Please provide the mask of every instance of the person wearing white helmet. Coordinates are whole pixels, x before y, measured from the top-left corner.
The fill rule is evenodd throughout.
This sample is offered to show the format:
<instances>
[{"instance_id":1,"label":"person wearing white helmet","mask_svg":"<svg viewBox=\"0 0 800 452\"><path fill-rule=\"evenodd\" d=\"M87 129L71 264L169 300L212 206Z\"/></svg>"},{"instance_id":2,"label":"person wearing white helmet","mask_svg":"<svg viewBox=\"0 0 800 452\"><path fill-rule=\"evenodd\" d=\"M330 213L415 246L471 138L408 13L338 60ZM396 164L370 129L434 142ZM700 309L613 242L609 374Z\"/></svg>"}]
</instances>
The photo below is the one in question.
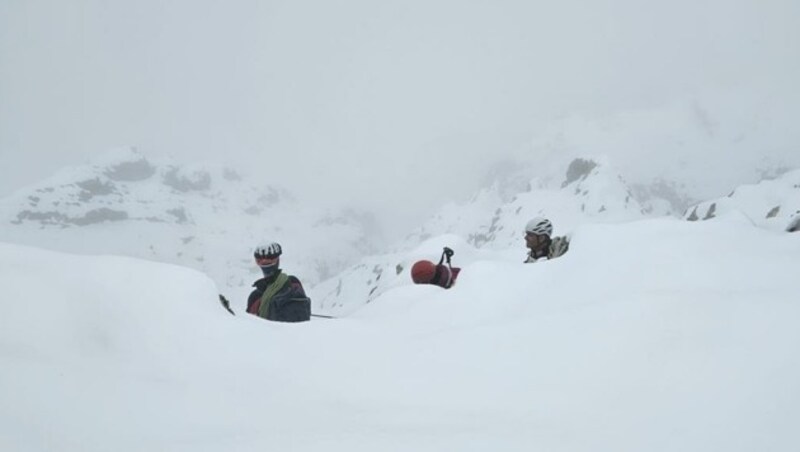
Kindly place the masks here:
<instances>
[{"instance_id":1,"label":"person wearing white helmet","mask_svg":"<svg viewBox=\"0 0 800 452\"><path fill-rule=\"evenodd\" d=\"M525 229L525 241L529 252L525 263L532 263L541 260L553 259L561 256L567 252L569 248L569 239L566 237L552 237L553 229L552 224L547 218L537 217L528 222Z\"/></svg>"},{"instance_id":2,"label":"person wearing white helmet","mask_svg":"<svg viewBox=\"0 0 800 452\"><path fill-rule=\"evenodd\" d=\"M257 246L254 251L255 262L261 269L263 277L253 283L254 289L248 298L247 307L247 312L269 320L285 322L297 322L310 320L310 300L306 295L302 285L297 277L282 272L280 268L280 257L282 249L279 243L273 242Z\"/></svg>"}]
</instances>

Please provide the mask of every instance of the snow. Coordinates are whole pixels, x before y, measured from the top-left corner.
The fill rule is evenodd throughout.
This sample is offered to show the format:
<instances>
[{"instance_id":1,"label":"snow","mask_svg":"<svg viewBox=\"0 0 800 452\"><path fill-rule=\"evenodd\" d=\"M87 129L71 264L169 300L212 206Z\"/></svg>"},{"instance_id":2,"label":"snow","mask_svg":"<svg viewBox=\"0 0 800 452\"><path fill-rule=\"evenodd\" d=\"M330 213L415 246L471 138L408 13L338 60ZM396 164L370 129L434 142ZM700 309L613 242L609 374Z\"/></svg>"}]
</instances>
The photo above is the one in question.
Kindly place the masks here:
<instances>
[{"instance_id":1,"label":"snow","mask_svg":"<svg viewBox=\"0 0 800 452\"><path fill-rule=\"evenodd\" d=\"M796 276L800 261L800 235L759 228L740 215L731 214L702 223L663 219L576 226L570 251L557 260L525 265L514 259L523 249L464 251L464 269L454 289L412 285L400 278L368 304L337 320L317 319L301 324L275 324L241 313L232 317L217 303L217 288L208 276L188 268L115 256L80 256L0 243L0 286L4 289L0 334L0 451L123 451L247 451L251 450L338 451L546 450L551 451L709 451L795 450L800 441L800 359L795 351L800 337ZM432 251L455 237L439 237L401 259Z\"/></svg>"},{"instance_id":2,"label":"snow","mask_svg":"<svg viewBox=\"0 0 800 452\"><path fill-rule=\"evenodd\" d=\"M43 247L64 252L87 254L106 253L148 259L191 267L209 274L218 284L232 291L248 291L250 278L260 272L251 265L253 247L264 241L279 241L285 250L284 262L301 275L304 283L311 284L329 278L370 252L380 236L369 215L357 210L322 210L298 201L286 190L266 184L262 177L241 177L229 168L196 164L179 165L166 159L151 161L132 148L119 148L105 153L86 165L62 169L55 176L0 200L0 241Z\"/></svg>"},{"instance_id":3,"label":"snow","mask_svg":"<svg viewBox=\"0 0 800 452\"><path fill-rule=\"evenodd\" d=\"M605 155L611 155L625 178L633 183L649 183L659 178L674 182L693 198L700 200L724 195L732 188L746 182L754 183L780 168L797 168L800 164L800 155L796 148L800 131L792 125L797 116L776 105L767 106L762 98L738 92L734 95L720 87L716 93L707 92L699 96L677 97L667 105L624 110L600 117L574 112L558 120L542 123L540 133L534 135L529 152L534 150L538 163L545 152L556 158L573 158L577 152L588 158ZM773 91L769 96L786 100L791 104L787 94ZM542 168L542 174L549 175L557 174L554 167Z\"/></svg>"},{"instance_id":4,"label":"snow","mask_svg":"<svg viewBox=\"0 0 800 452\"><path fill-rule=\"evenodd\" d=\"M787 226L786 229L787 232L796 232L800 231L800 215L798 215L792 219Z\"/></svg>"},{"instance_id":5,"label":"snow","mask_svg":"<svg viewBox=\"0 0 800 452\"><path fill-rule=\"evenodd\" d=\"M686 211L686 218L704 220L713 218L717 215L735 211L747 216L755 225L774 230L783 230L789 227L794 216L800 213L800 169L786 172L773 180L764 180L757 184L751 184L739 186L726 197L706 201Z\"/></svg>"},{"instance_id":6,"label":"snow","mask_svg":"<svg viewBox=\"0 0 800 452\"><path fill-rule=\"evenodd\" d=\"M511 177L512 184L497 182L478 192L472 200L464 204L451 203L444 205L439 213L408 235L402 245L392 253L369 256L334 277L311 287L314 308L333 315L346 315L375 299L400 281L406 283L409 277L408 270L415 261L422 259L437 261L445 245L456 251L453 266L461 267L481 259L498 259L518 263L527 258L525 248L519 248L524 243L523 232L528 221L535 217L547 217L554 225L554 236L569 236L575 228L584 223L616 223L651 217L664 216L669 209L658 209L653 206L654 199L639 202L623 178L606 159L589 160L576 159L566 168L561 179L548 182L538 178L530 179L524 184L520 184L517 177ZM510 192L523 186L523 190L510 197Z\"/></svg>"},{"instance_id":7,"label":"snow","mask_svg":"<svg viewBox=\"0 0 800 452\"><path fill-rule=\"evenodd\" d=\"M564 166L558 173L568 175L558 180L547 182L537 177L529 181L527 190L519 192L509 199L500 195L503 190L501 184L495 184L479 192L469 203L445 205L436 216L413 232L406 240L405 245L416 244L420 238L424 239L444 233L453 233L466 237L474 246L501 249L518 244L525 225L531 218L542 216L551 220L555 228L555 234L560 235L587 221L600 222L613 222L626 221L670 214L669 209L657 209L653 198L644 203L636 199L630 186L605 157L592 160L576 159L591 165L573 179L569 179L569 166ZM661 198L659 203L667 203Z\"/></svg>"}]
</instances>

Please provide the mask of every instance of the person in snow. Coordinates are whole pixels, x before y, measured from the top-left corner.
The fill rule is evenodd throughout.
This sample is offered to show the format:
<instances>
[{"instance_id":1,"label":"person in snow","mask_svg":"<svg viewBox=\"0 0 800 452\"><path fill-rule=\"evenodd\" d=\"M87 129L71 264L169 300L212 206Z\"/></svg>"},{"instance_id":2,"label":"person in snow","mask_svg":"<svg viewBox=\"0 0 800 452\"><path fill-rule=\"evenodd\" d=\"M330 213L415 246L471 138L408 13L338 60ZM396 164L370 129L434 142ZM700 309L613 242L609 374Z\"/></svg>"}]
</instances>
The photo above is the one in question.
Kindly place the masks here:
<instances>
[{"instance_id":1,"label":"person in snow","mask_svg":"<svg viewBox=\"0 0 800 452\"><path fill-rule=\"evenodd\" d=\"M253 283L254 289L248 298L247 307L247 312L268 320L284 322L295 322L308 321L311 315L310 300L306 295L302 285L297 277L284 273L280 268L280 257L282 253L282 247L277 243L273 242L266 245L261 245L255 248L254 253L255 261L263 273L263 277Z\"/></svg>"},{"instance_id":2,"label":"person in snow","mask_svg":"<svg viewBox=\"0 0 800 452\"><path fill-rule=\"evenodd\" d=\"M411 268L411 273L412 279L415 284L432 284L447 289L454 285L461 270L460 268L451 266L451 259L454 253L452 249L444 247L443 253L438 264L433 264L433 262L426 260L417 261ZM446 265L442 264L446 260Z\"/></svg>"},{"instance_id":3,"label":"person in snow","mask_svg":"<svg viewBox=\"0 0 800 452\"><path fill-rule=\"evenodd\" d=\"M525 233L525 241L529 252L525 263L532 263L541 260L553 259L561 256L567 252L569 248L569 240L567 236L551 238L553 230L552 224L548 219L537 217L529 221L526 226Z\"/></svg>"}]
</instances>

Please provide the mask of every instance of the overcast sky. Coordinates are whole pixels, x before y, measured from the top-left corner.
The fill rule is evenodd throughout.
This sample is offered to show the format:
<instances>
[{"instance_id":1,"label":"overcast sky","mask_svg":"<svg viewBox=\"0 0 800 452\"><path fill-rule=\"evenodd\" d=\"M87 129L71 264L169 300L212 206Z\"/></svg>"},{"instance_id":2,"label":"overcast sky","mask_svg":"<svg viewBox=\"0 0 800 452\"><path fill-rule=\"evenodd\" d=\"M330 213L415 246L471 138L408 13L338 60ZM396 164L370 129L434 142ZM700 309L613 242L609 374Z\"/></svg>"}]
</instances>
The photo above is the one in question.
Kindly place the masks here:
<instances>
[{"instance_id":1,"label":"overcast sky","mask_svg":"<svg viewBox=\"0 0 800 452\"><path fill-rule=\"evenodd\" d=\"M487 165L504 156L537 159L537 136L554 120L565 117L620 118L701 100L700 117L716 104L718 119L740 104L743 115L771 124L769 145L757 151L753 145L738 152L771 152L790 159L800 151L789 130L796 123L800 72L800 2L793 0L602 0L520 1L406 0L182 1L2 0L0 10L0 196L45 177L62 166L81 164L100 152L119 145L134 145L147 155L170 154L183 161L218 161L260 172L266 182L275 182L321 200L348 199L371 206L385 204L397 210L434 206L443 199L471 191ZM618 159L634 158L634 150L611 150ZM733 121L727 127L757 128L750 123ZM776 116L785 121L786 129L772 123ZM646 132L631 130L627 136L646 136Z\"/></svg>"}]
</instances>

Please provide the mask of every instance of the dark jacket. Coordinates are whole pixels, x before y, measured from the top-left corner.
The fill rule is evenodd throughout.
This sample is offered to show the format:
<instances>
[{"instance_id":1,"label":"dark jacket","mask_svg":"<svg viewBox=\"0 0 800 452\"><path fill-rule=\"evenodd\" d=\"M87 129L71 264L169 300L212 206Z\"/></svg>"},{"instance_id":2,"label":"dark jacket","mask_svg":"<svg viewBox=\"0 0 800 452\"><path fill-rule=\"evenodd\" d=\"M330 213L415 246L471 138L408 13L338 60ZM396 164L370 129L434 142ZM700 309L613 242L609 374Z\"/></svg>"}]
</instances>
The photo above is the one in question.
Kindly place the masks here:
<instances>
[{"instance_id":1,"label":"dark jacket","mask_svg":"<svg viewBox=\"0 0 800 452\"><path fill-rule=\"evenodd\" d=\"M556 258L561 256L567 252L569 248L569 238L565 236L563 237L556 237L548 241L547 245L537 253L532 250L529 252L525 263L532 263L541 260L547 260Z\"/></svg>"},{"instance_id":2,"label":"dark jacket","mask_svg":"<svg viewBox=\"0 0 800 452\"><path fill-rule=\"evenodd\" d=\"M307 297L300 281L294 276L289 275L288 282L275 294L270 303L267 312L266 320L286 322L298 322L310 320L310 299ZM269 286L274 283L281 271L267 278L261 278L253 283L254 289L248 297L248 305L247 312L258 316L260 309L263 295Z\"/></svg>"}]
</instances>

